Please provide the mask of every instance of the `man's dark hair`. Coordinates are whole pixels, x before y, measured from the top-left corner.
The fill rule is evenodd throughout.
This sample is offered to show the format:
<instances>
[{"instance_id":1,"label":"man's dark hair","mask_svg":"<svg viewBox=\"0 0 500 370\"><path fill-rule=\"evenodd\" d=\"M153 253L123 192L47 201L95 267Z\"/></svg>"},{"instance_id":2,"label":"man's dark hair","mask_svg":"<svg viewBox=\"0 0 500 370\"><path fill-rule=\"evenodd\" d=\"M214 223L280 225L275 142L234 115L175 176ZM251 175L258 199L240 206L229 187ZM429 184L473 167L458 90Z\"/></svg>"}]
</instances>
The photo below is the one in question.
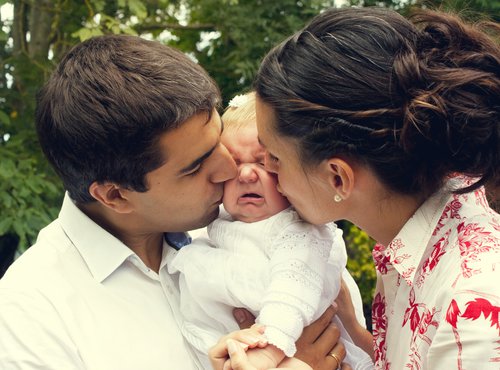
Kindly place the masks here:
<instances>
[{"instance_id":1,"label":"man's dark hair","mask_svg":"<svg viewBox=\"0 0 500 370\"><path fill-rule=\"evenodd\" d=\"M43 151L63 182L72 199L81 203L95 200L89 193L89 186L94 182L112 182L129 189L141 192L147 191L146 174L166 162L159 149L159 139L162 134L177 127L194 115L201 112L210 112L220 103L220 93L215 83L202 68L179 51L159 43L132 36L115 35L92 38L74 47L62 60L38 96L36 116L36 128Z\"/></svg>"}]
</instances>

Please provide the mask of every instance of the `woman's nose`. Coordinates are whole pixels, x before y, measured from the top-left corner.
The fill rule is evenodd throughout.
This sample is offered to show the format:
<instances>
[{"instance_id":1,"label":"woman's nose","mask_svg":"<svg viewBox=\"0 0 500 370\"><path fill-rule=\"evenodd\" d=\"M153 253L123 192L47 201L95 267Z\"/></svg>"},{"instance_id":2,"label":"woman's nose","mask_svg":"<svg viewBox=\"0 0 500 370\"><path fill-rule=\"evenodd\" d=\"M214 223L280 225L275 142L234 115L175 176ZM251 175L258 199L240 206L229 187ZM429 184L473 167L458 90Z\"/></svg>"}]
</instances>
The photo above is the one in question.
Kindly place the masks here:
<instances>
[{"instance_id":1,"label":"woman's nose","mask_svg":"<svg viewBox=\"0 0 500 370\"><path fill-rule=\"evenodd\" d=\"M241 182L248 183L252 183L258 180L258 176L253 165L254 164L241 164L239 167L239 181Z\"/></svg>"}]
</instances>

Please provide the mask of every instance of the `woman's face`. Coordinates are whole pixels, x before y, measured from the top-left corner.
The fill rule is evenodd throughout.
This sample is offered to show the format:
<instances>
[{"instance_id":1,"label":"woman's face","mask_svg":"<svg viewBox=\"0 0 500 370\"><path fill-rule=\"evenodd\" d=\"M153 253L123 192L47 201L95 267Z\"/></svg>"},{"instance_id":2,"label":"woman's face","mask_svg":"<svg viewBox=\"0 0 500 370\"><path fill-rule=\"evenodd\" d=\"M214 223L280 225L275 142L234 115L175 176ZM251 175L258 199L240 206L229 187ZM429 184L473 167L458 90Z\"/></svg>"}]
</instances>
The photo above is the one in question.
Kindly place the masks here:
<instances>
[{"instance_id":1,"label":"woman's face","mask_svg":"<svg viewBox=\"0 0 500 370\"><path fill-rule=\"evenodd\" d=\"M278 175L278 189L290 202L303 219L314 224L322 224L337 219L333 213L335 208L333 199L334 193L328 182L328 175L324 163L312 168L303 166L299 158L298 143L293 139L280 136L275 130L275 114L272 108L257 97L256 102L256 112L259 140L266 150L265 165L267 170Z\"/></svg>"}]
</instances>

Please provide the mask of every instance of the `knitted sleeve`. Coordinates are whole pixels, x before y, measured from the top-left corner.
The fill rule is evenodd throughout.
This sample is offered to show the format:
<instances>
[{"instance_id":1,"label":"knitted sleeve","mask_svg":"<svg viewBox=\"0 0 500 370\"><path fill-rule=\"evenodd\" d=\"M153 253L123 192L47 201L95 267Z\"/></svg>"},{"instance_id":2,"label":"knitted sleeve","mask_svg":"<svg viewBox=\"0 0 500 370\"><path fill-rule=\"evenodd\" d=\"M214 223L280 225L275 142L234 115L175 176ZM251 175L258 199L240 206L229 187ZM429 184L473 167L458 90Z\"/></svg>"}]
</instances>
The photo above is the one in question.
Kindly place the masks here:
<instances>
[{"instance_id":1,"label":"knitted sleeve","mask_svg":"<svg viewBox=\"0 0 500 370\"><path fill-rule=\"evenodd\" d=\"M296 221L281 230L268 250L270 261L269 271L270 275L269 285L262 301L263 306L256 321L266 326L266 335L270 343L283 350L286 356L293 356L296 351L295 343L301 334L304 327L311 323L318 309L326 275L326 268L332 245L333 234L327 226L314 226L301 221Z\"/></svg>"}]
</instances>

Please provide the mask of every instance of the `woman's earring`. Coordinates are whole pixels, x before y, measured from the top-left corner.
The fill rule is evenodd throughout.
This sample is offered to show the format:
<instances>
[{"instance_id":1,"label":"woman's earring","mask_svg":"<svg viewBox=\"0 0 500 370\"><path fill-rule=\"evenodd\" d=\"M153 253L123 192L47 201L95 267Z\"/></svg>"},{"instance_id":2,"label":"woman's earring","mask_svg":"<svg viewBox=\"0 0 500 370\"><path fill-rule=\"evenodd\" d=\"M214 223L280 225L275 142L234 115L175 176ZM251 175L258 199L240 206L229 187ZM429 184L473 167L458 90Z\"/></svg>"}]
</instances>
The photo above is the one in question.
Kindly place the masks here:
<instances>
[{"instance_id":1,"label":"woman's earring","mask_svg":"<svg viewBox=\"0 0 500 370\"><path fill-rule=\"evenodd\" d=\"M334 196L334 201L337 202L337 203L342 201L343 200L341 196L337 194Z\"/></svg>"}]
</instances>

